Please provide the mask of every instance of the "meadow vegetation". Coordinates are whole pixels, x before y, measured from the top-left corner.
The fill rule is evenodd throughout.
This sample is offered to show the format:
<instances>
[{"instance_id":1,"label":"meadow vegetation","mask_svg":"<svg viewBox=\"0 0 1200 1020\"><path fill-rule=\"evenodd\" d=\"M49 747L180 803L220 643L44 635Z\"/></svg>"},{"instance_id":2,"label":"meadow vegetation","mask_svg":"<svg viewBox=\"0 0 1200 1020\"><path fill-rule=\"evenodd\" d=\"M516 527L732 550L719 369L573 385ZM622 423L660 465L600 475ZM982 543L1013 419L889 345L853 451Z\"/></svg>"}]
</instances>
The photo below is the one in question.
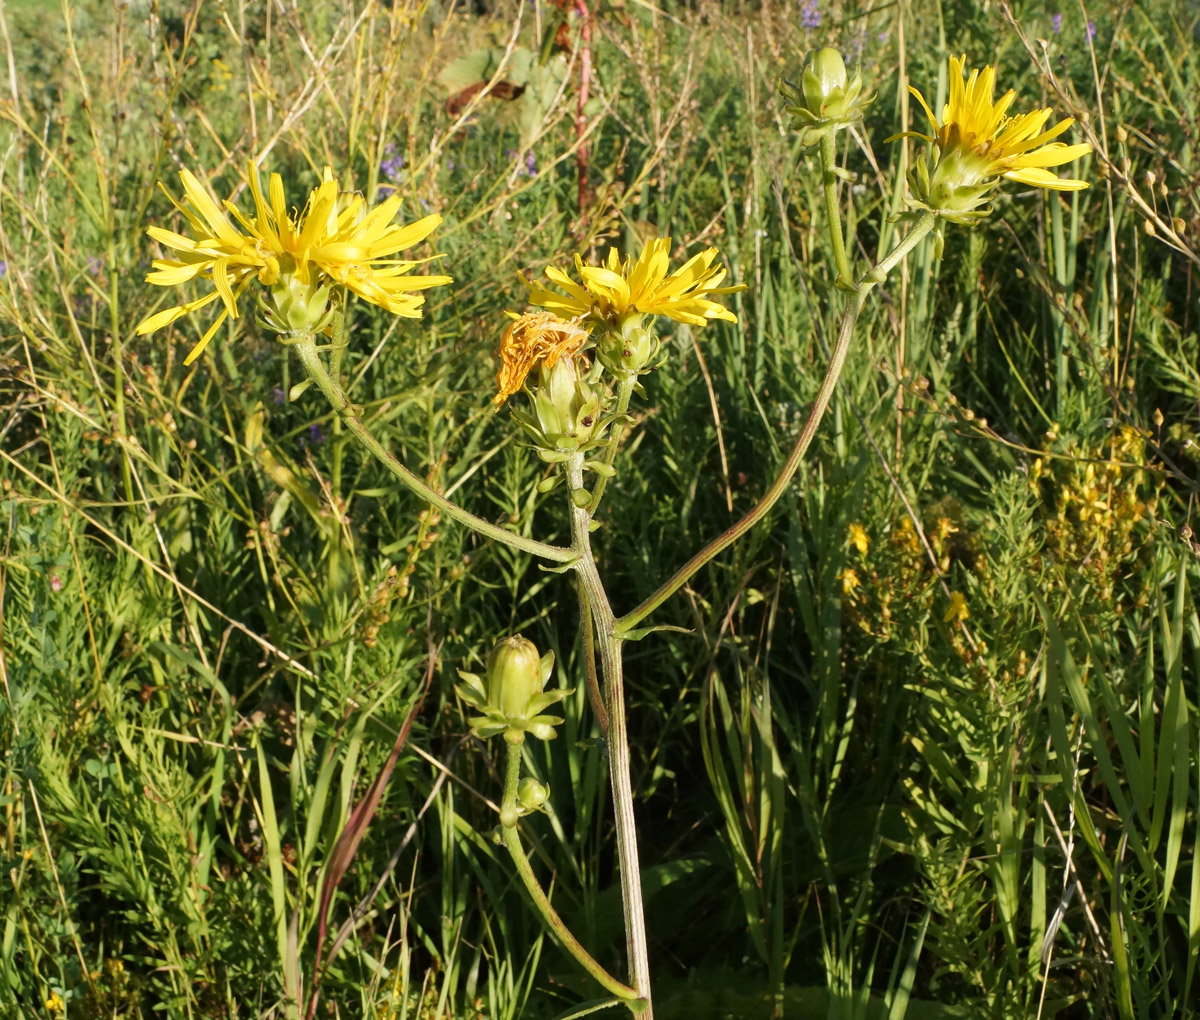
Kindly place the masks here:
<instances>
[{"instance_id":1,"label":"meadow vegetation","mask_svg":"<svg viewBox=\"0 0 1200 1020\"><path fill-rule=\"evenodd\" d=\"M837 145L851 172L836 194L858 266L896 243L917 139L884 140L927 124L904 83L944 99L949 56L996 65L999 88L1078 120L1068 139L1095 147L1071 169L1090 189L1060 193L1009 183L977 226L947 225L941 259L926 242L871 293L828 415L792 484L765 522L705 566L653 619L669 626L625 647L625 688L655 1007L660 1018L1182 1018L1200 1015L1200 728L1195 510L1199 467L1200 9L1189 0L1082 6L943 0L932 5L592 0L589 97L579 103L581 21L573 3L319 0L308 3L89 1L0 7L6 59L0 89L0 859L0 1014L17 1018L252 1017L495 1018L574 1016L601 993L539 921L496 833L504 746L472 737L457 670L479 671L497 639L520 633L555 655L558 738L525 745L525 767L549 787L547 809L520 819L526 849L558 912L597 960L624 980L626 954L605 741L588 700L576 595L570 578L457 525L388 475L304 378L299 360L244 308L191 366L182 363L207 323L199 318L139 337L137 324L176 300L142 281L161 251L146 226L183 227L163 193L186 167L228 197L251 159L301 200L327 167L372 204L397 194L405 222L440 214L441 227L414 251L455 282L429 291L419 320L353 302L340 376L368 426L420 479L488 521L547 543L570 543L568 509L507 408L493 411L499 337L544 268L670 236L673 265L712 244L742 290L722 298L739 321L661 322L662 366L648 375L591 540L618 614L639 604L693 552L750 508L776 474L819 387L847 297L836 284L815 149L802 147L778 88L822 45L841 51L877 98ZM356 847L339 838L370 790L378 806Z\"/></svg>"}]
</instances>

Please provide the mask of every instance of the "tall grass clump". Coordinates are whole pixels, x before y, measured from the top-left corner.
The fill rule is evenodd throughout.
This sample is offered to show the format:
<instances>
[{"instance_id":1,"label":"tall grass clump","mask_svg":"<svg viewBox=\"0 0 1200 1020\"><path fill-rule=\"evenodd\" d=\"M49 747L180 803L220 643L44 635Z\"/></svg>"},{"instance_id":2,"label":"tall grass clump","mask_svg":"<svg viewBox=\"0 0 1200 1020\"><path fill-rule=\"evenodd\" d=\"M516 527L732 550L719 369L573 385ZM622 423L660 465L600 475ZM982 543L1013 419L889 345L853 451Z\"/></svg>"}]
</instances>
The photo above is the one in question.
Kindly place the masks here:
<instances>
[{"instance_id":1,"label":"tall grass clump","mask_svg":"<svg viewBox=\"0 0 1200 1020\"><path fill-rule=\"evenodd\" d=\"M1184 1018L1200 1015L1200 865L1196 495L1200 204L1197 12L1186 5L857 7L835 4L567 2L55 5L23 0L0 9L6 71L0 107L0 653L2 761L0 1015L31 1017L578 1017L597 1012L665 1018Z\"/></svg>"}]
</instances>

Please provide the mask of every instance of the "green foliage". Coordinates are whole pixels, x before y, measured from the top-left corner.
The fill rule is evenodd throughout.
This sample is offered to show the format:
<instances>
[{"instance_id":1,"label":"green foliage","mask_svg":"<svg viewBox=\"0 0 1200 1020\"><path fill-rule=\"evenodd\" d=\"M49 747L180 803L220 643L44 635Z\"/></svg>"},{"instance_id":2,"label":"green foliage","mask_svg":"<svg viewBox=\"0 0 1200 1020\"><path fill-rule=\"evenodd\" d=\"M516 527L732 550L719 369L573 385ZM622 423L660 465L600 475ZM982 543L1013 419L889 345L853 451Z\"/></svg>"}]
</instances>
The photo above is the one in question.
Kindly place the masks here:
<instances>
[{"instance_id":1,"label":"green foliage","mask_svg":"<svg viewBox=\"0 0 1200 1020\"><path fill-rule=\"evenodd\" d=\"M296 1017L319 985L319 1015L480 1019L569 1015L596 991L541 928L493 835L502 753L473 740L453 683L503 636L520 633L554 654L564 717L557 740L525 748L524 770L549 787L546 809L521 818L521 835L558 911L601 964L622 975L624 943L604 743L590 708L571 582L438 516L369 459L249 313L224 328L194 367L180 363L206 322L139 339L133 329L164 297L141 281L155 252L143 229L173 214L154 184L182 166L211 172L222 196L251 157L302 193L327 165L374 201L386 186L403 198L403 217L444 216L429 255L455 279L415 322L357 303L342 375L369 426L414 472L479 515L550 543L568 536L563 490L544 492L548 469L490 403L503 310L524 304L517 272L670 234L676 257L714 243L745 291L727 298L740 324L669 325L592 536L618 613L632 609L703 543L751 507L772 480L817 390L841 312L814 154L789 133L779 77L799 80L807 51L828 45L856 56L873 105L837 142L855 178L838 186L855 264L895 243L903 197L896 130L925 128L899 77L944 98L947 53L994 61L1022 105L1071 110L1101 152L1078 169L1095 187L1067 196L1010 188L980 227L947 229L944 260L921 248L872 295L829 415L791 489L764 524L704 568L625 652L629 723L658 1017L1154 1017L1200 1016L1200 729L1196 527L1199 184L1195 11L1147 3L1095 9L1092 47L1080 12L1018 3L1013 25L992 5L820 7L821 28L805 28L794 4L598 4L586 120L589 192L578 207L576 21L549 4L366 3L347 5L10 4L1 12L13 76L0 109L0 509L0 698L1 1014L16 1017ZM429 677L429 688L353 860L335 868L339 836L385 764ZM463 94L498 74L521 93ZM338 871L319 960L322 891Z\"/></svg>"}]
</instances>

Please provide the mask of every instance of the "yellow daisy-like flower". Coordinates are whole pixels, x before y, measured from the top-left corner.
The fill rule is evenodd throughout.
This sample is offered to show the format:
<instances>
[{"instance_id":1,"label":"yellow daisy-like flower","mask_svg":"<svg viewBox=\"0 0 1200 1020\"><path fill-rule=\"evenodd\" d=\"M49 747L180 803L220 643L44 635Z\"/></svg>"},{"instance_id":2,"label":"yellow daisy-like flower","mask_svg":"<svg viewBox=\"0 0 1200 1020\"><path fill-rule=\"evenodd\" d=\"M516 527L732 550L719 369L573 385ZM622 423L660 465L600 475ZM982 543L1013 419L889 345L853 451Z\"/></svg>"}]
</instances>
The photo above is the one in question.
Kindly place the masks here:
<instances>
[{"instance_id":1,"label":"yellow daisy-like flower","mask_svg":"<svg viewBox=\"0 0 1200 1020\"><path fill-rule=\"evenodd\" d=\"M615 248L610 248L607 260L600 266L585 265L578 253L574 258L578 281L556 267L546 267L546 276L566 294L529 280L531 303L548 309L564 317L580 319L589 330L597 324L615 325L628 316L637 314L662 315L683 323L702 327L710 318L737 322L736 315L711 298L745 289L741 286L721 287L728 272L714 263L718 253L713 246L694 256L678 269L669 274L670 238L655 238L646 243L639 257L628 256L622 263Z\"/></svg>"},{"instance_id":2,"label":"yellow daisy-like flower","mask_svg":"<svg viewBox=\"0 0 1200 1020\"><path fill-rule=\"evenodd\" d=\"M561 357L576 354L588 339L588 332L576 324L562 320L550 312L531 312L516 318L509 326L501 338L499 351L500 367L497 378L498 392L493 401L494 409L498 410L510 396L520 391L529 373L540 364L550 369Z\"/></svg>"},{"instance_id":3,"label":"yellow daisy-like flower","mask_svg":"<svg viewBox=\"0 0 1200 1020\"><path fill-rule=\"evenodd\" d=\"M442 220L435 214L403 226L392 222L401 205L395 195L367 213L363 196L340 194L333 171L326 167L321 184L311 192L301 213L289 212L280 175L271 173L267 197L263 195L257 171L250 164L246 175L256 210L248 217L229 202L219 204L208 189L187 169L179 171L186 201L177 202L161 184L163 191L191 226L194 238L152 225L147 232L153 239L178 253L176 258L155 260L146 282L171 287L197 278L211 282L213 290L200 298L154 313L138 324L137 333L144 336L220 299L223 309L186 358L185 365L195 361L226 318L238 318L238 300L252 281L275 290L276 308L284 313L279 329L314 327L326 309L323 287L341 286L398 316L419 317L424 297L413 293L452 282L450 277L410 275L412 268L428 260L401 260L390 257L425 239ZM309 303L307 318L303 304Z\"/></svg>"},{"instance_id":4,"label":"yellow daisy-like flower","mask_svg":"<svg viewBox=\"0 0 1200 1020\"><path fill-rule=\"evenodd\" d=\"M1007 112L1016 98L1011 88L994 103L995 69L990 66L973 70L964 81L965 55L950 59L949 85L951 94L938 119L918 89L909 85L909 90L925 110L934 130L932 136L916 132L905 133L937 145L943 159L952 154L964 158L964 172L956 182L957 186L976 184L998 176L1036 187L1067 191L1080 190L1090 186L1085 181L1058 177L1045 168L1066 164L1093 151L1089 143L1069 145L1054 140L1075 122L1068 117L1047 130L1045 126L1052 113L1050 108L1009 116Z\"/></svg>"}]
</instances>

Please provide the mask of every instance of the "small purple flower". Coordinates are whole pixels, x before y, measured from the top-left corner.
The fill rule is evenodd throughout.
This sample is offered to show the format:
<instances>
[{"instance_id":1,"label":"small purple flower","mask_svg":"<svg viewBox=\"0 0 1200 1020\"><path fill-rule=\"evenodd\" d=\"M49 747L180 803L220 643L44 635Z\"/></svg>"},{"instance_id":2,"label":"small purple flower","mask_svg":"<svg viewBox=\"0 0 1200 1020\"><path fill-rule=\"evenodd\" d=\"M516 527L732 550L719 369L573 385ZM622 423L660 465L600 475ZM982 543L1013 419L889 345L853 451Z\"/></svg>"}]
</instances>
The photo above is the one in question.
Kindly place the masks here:
<instances>
[{"instance_id":1,"label":"small purple flower","mask_svg":"<svg viewBox=\"0 0 1200 1020\"><path fill-rule=\"evenodd\" d=\"M820 27L822 23L822 17L818 5L817 0L806 0L801 9L801 26L806 29L815 29Z\"/></svg>"},{"instance_id":2,"label":"small purple flower","mask_svg":"<svg viewBox=\"0 0 1200 1020\"><path fill-rule=\"evenodd\" d=\"M307 428L307 435L301 435L298 442L303 449L310 445L314 446L318 446L326 441L326 437L319 424L314 423Z\"/></svg>"},{"instance_id":3,"label":"small purple flower","mask_svg":"<svg viewBox=\"0 0 1200 1020\"><path fill-rule=\"evenodd\" d=\"M455 160L450 157L447 161L447 169L450 171L454 171L457 167Z\"/></svg>"},{"instance_id":4,"label":"small purple flower","mask_svg":"<svg viewBox=\"0 0 1200 1020\"><path fill-rule=\"evenodd\" d=\"M379 168L382 175L389 181L395 183L401 178L406 162L402 156L398 155L395 143L389 142L384 146L384 158L381 162Z\"/></svg>"},{"instance_id":5,"label":"small purple flower","mask_svg":"<svg viewBox=\"0 0 1200 1020\"><path fill-rule=\"evenodd\" d=\"M1055 13L1052 17L1051 22L1051 26L1053 34L1060 34L1062 29L1062 21L1063 17L1061 13Z\"/></svg>"},{"instance_id":6,"label":"small purple flower","mask_svg":"<svg viewBox=\"0 0 1200 1020\"><path fill-rule=\"evenodd\" d=\"M377 190L379 199L385 199L396 193L396 189L389 185L379 185Z\"/></svg>"},{"instance_id":7,"label":"small purple flower","mask_svg":"<svg viewBox=\"0 0 1200 1020\"><path fill-rule=\"evenodd\" d=\"M1087 36L1089 43L1093 40L1097 31L1095 23L1093 21L1089 20L1087 24Z\"/></svg>"},{"instance_id":8,"label":"small purple flower","mask_svg":"<svg viewBox=\"0 0 1200 1020\"><path fill-rule=\"evenodd\" d=\"M519 167L516 172L518 176L526 176L533 177L537 176L537 167L536 158L532 151L526 154L523 167ZM505 158L514 161L518 160L520 154L518 150L514 149L509 149L505 151Z\"/></svg>"},{"instance_id":9,"label":"small purple flower","mask_svg":"<svg viewBox=\"0 0 1200 1020\"><path fill-rule=\"evenodd\" d=\"M95 277L99 275L103 266L103 260L96 256L88 256L86 262L86 270L91 276Z\"/></svg>"},{"instance_id":10,"label":"small purple flower","mask_svg":"<svg viewBox=\"0 0 1200 1020\"><path fill-rule=\"evenodd\" d=\"M286 399L286 392L280 387L274 387L272 393L272 397L275 404L282 405Z\"/></svg>"},{"instance_id":11,"label":"small purple flower","mask_svg":"<svg viewBox=\"0 0 1200 1020\"><path fill-rule=\"evenodd\" d=\"M0 279L7 275L8 270L8 266L6 261L0 260Z\"/></svg>"}]
</instances>

